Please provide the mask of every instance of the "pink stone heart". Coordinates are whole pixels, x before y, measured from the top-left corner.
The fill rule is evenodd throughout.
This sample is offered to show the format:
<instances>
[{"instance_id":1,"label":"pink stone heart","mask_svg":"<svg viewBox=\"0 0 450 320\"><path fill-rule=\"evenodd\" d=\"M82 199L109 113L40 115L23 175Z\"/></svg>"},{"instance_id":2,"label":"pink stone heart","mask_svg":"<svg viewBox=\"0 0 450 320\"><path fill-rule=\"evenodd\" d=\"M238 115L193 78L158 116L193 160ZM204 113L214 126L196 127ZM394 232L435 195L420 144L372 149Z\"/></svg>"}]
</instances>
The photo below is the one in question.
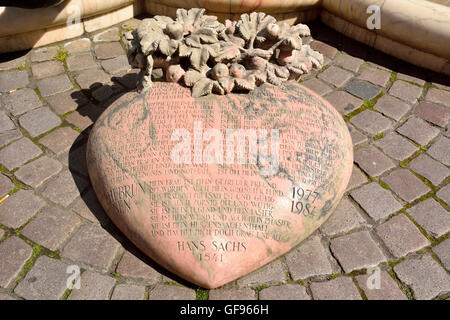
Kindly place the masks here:
<instances>
[{"instance_id":1,"label":"pink stone heart","mask_svg":"<svg viewBox=\"0 0 450 320\"><path fill-rule=\"evenodd\" d=\"M121 99L109 107L97 121L90 134L87 150L87 162L92 185L105 211L125 235L146 254L165 268L185 279L206 288L214 288L236 279L264 265L289 251L316 230L331 214L341 198L350 178L353 160L352 143L347 127L340 114L327 102L313 92L297 83L288 82L279 87L264 85L249 94L213 95L194 99L188 89L173 83L155 83L149 93L130 99Z\"/></svg>"}]
</instances>

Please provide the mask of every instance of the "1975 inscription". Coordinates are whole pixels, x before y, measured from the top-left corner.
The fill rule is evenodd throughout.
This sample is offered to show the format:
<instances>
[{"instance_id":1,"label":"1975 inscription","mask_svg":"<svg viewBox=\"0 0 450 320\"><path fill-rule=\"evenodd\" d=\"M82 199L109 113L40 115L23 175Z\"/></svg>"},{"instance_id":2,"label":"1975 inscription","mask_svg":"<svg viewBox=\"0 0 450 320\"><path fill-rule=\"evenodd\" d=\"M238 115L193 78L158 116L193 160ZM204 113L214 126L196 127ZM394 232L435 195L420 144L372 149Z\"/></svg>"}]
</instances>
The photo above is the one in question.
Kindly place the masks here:
<instances>
[{"instance_id":1,"label":"1975 inscription","mask_svg":"<svg viewBox=\"0 0 450 320\"><path fill-rule=\"evenodd\" d=\"M353 158L351 140L346 126L340 116L328 103L298 84L289 82L278 88L266 84L249 94L233 94L192 98L188 89L176 84L156 83L147 95L120 101L108 108L96 123L89 138L87 155L90 178L102 206L117 226L142 250L166 268L190 281L206 287L216 287L254 270L288 251L309 235L325 221L338 203L349 180Z\"/></svg>"}]
</instances>

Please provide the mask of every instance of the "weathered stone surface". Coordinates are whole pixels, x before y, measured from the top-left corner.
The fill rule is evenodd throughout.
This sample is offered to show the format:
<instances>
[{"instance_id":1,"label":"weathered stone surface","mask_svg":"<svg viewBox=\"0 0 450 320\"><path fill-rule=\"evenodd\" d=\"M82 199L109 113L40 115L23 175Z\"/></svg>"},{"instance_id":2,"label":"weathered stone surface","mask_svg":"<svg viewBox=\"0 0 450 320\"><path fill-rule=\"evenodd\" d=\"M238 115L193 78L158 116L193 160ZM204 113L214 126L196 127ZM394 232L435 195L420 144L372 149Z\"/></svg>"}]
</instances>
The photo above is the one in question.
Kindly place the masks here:
<instances>
[{"instance_id":1,"label":"weathered stone surface","mask_svg":"<svg viewBox=\"0 0 450 320\"><path fill-rule=\"evenodd\" d=\"M425 100L432 101L430 102L439 103L445 105L450 108L450 92L447 91L434 88L430 88L427 93Z\"/></svg>"},{"instance_id":2,"label":"weathered stone surface","mask_svg":"<svg viewBox=\"0 0 450 320\"><path fill-rule=\"evenodd\" d=\"M57 129L49 134L40 139L39 142L50 150L57 155L59 155L70 150L70 149L80 136L80 133L74 130L69 127L63 127Z\"/></svg>"},{"instance_id":3,"label":"weathered stone surface","mask_svg":"<svg viewBox=\"0 0 450 320\"><path fill-rule=\"evenodd\" d=\"M367 135L363 134L359 131L353 126L349 124L348 123L348 127L352 140L353 146L355 147L368 141L368 139Z\"/></svg>"},{"instance_id":4,"label":"weathered stone surface","mask_svg":"<svg viewBox=\"0 0 450 320\"><path fill-rule=\"evenodd\" d=\"M75 111L67 116L66 119L68 122L79 128L83 130L87 128L92 125L101 114L104 110L97 106L93 104L88 104Z\"/></svg>"},{"instance_id":5,"label":"weathered stone surface","mask_svg":"<svg viewBox=\"0 0 450 320\"><path fill-rule=\"evenodd\" d=\"M149 300L196 300L196 294L194 290L185 287L181 287L176 285L168 285L158 284L149 291Z\"/></svg>"},{"instance_id":6,"label":"weathered stone surface","mask_svg":"<svg viewBox=\"0 0 450 320\"><path fill-rule=\"evenodd\" d=\"M131 253L126 251L123 256L117 267L117 272L122 276L128 278L133 278L138 280L147 284L154 284L161 280L162 276L152 267Z\"/></svg>"},{"instance_id":7,"label":"weathered stone surface","mask_svg":"<svg viewBox=\"0 0 450 320\"><path fill-rule=\"evenodd\" d=\"M131 69L131 65L130 67L127 57L124 55L122 55L115 58L101 61L101 64L104 70L111 74L117 74L124 71Z\"/></svg>"},{"instance_id":8,"label":"weathered stone surface","mask_svg":"<svg viewBox=\"0 0 450 320\"><path fill-rule=\"evenodd\" d=\"M371 100L376 97L381 93L381 89L378 87L370 83L358 79L354 79L349 83L345 86L345 90L350 93L356 96L365 100Z\"/></svg>"},{"instance_id":9,"label":"weathered stone surface","mask_svg":"<svg viewBox=\"0 0 450 320\"><path fill-rule=\"evenodd\" d=\"M335 86L336 87L341 87L349 81L353 76L353 74L338 67L332 66L331 66L324 71L318 75L318 78L327 82Z\"/></svg>"},{"instance_id":10,"label":"weathered stone surface","mask_svg":"<svg viewBox=\"0 0 450 320\"><path fill-rule=\"evenodd\" d=\"M359 68L360 68L364 61L362 59L356 58L346 54L339 54L334 60L334 62L338 65L343 68L354 72L358 72Z\"/></svg>"},{"instance_id":11,"label":"weathered stone surface","mask_svg":"<svg viewBox=\"0 0 450 320\"><path fill-rule=\"evenodd\" d=\"M437 201L432 198L428 198L407 210L407 211L416 222L428 233L437 238L445 234L450 231L450 215Z\"/></svg>"},{"instance_id":12,"label":"weathered stone surface","mask_svg":"<svg viewBox=\"0 0 450 320\"><path fill-rule=\"evenodd\" d=\"M404 81L398 80L400 81L395 81L391 88L390 87L389 94L391 95L401 99L409 103L409 104L413 104L417 102L418 98L421 96L423 88L417 86L412 84L410 84Z\"/></svg>"},{"instance_id":13,"label":"weathered stone surface","mask_svg":"<svg viewBox=\"0 0 450 320\"><path fill-rule=\"evenodd\" d=\"M114 289L113 293L111 297L111 300L144 300L145 294L145 288L146 287L142 286L123 284L118 284Z\"/></svg>"},{"instance_id":14,"label":"weathered stone surface","mask_svg":"<svg viewBox=\"0 0 450 320\"><path fill-rule=\"evenodd\" d=\"M440 243L432 249L433 251L438 257L446 269L450 271L450 239L448 238Z\"/></svg>"},{"instance_id":15,"label":"weathered stone surface","mask_svg":"<svg viewBox=\"0 0 450 320\"><path fill-rule=\"evenodd\" d=\"M69 170L66 170L61 173L54 179L47 184L41 192L43 196L53 202L66 207L76 199L80 194L86 188L88 184L86 180L76 175L72 175Z\"/></svg>"},{"instance_id":16,"label":"weathered stone surface","mask_svg":"<svg viewBox=\"0 0 450 320\"><path fill-rule=\"evenodd\" d=\"M408 165L408 167L417 173L429 180L433 185L439 185L446 177L450 175L450 170L442 164L425 154L421 154L416 158L411 161Z\"/></svg>"},{"instance_id":17,"label":"weathered stone surface","mask_svg":"<svg viewBox=\"0 0 450 320\"><path fill-rule=\"evenodd\" d=\"M344 91L336 91L325 97L341 114L346 115L359 108L363 104L363 100L357 98Z\"/></svg>"},{"instance_id":18,"label":"weathered stone surface","mask_svg":"<svg viewBox=\"0 0 450 320\"><path fill-rule=\"evenodd\" d=\"M88 70L82 71L79 75L75 77L75 79L79 86L83 89L90 89L101 86L103 84L109 84L110 82L110 78L104 71L97 69L90 69Z\"/></svg>"},{"instance_id":19,"label":"weathered stone surface","mask_svg":"<svg viewBox=\"0 0 450 320\"><path fill-rule=\"evenodd\" d=\"M329 45L321 41L316 40L310 43L311 48L321 53L327 57L331 59L334 58L338 51L335 47Z\"/></svg>"},{"instance_id":20,"label":"weathered stone surface","mask_svg":"<svg viewBox=\"0 0 450 320\"><path fill-rule=\"evenodd\" d=\"M352 197L374 220L378 221L385 218L391 214L402 209L402 205L395 199L389 191L383 188L376 182L372 182L350 192Z\"/></svg>"},{"instance_id":21,"label":"weathered stone surface","mask_svg":"<svg viewBox=\"0 0 450 320\"><path fill-rule=\"evenodd\" d=\"M65 73L61 75L55 76L43 79L37 82L37 86L41 95L45 97L57 94L72 89L73 85Z\"/></svg>"},{"instance_id":22,"label":"weathered stone surface","mask_svg":"<svg viewBox=\"0 0 450 320\"><path fill-rule=\"evenodd\" d=\"M61 119L57 116L47 107L43 107L36 109L32 110L23 115L19 119L19 123L33 138L48 131L61 124Z\"/></svg>"},{"instance_id":23,"label":"weathered stone surface","mask_svg":"<svg viewBox=\"0 0 450 320\"><path fill-rule=\"evenodd\" d=\"M95 62L93 58L92 54L87 52L88 53L81 53L76 55L70 56L66 59L68 69L73 72L76 71L81 71L86 69L97 68L98 68L98 66Z\"/></svg>"},{"instance_id":24,"label":"weathered stone surface","mask_svg":"<svg viewBox=\"0 0 450 320\"><path fill-rule=\"evenodd\" d=\"M333 269L328 258L329 253L327 249L323 246L319 237L314 236L301 243L298 247L291 251L286 256L286 261L293 280L295 281L311 277L328 275L333 273Z\"/></svg>"},{"instance_id":25,"label":"weathered stone surface","mask_svg":"<svg viewBox=\"0 0 450 320\"><path fill-rule=\"evenodd\" d=\"M390 79L390 73L376 68L368 67L364 67L361 69L361 73L358 77L358 79L364 80L383 87L387 87L386 86Z\"/></svg>"},{"instance_id":26,"label":"weathered stone surface","mask_svg":"<svg viewBox=\"0 0 450 320\"><path fill-rule=\"evenodd\" d=\"M23 136L19 129L14 129L12 130L6 131L2 133L0 133L0 147L2 147L13 141L18 139L22 137Z\"/></svg>"},{"instance_id":27,"label":"weathered stone surface","mask_svg":"<svg viewBox=\"0 0 450 320\"><path fill-rule=\"evenodd\" d=\"M419 300L431 299L442 293L450 291L450 278L443 268L429 255L425 254L417 258L411 258L400 263L394 267L394 271L402 282L406 283L412 289L414 297Z\"/></svg>"},{"instance_id":28,"label":"weathered stone surface","mask_svg":"<svg viewBox=\"0 0 450 320\"><path fill-rule=\"evenodd\" d=\"M0 223L14 229L18 228L29 220L38 211L45 205L45 201L35 196L31 190L19 190L4 201L0 205Z\"/></svg>"},{"instance_id":29,"label":"weathered stone surface","mask_svg":"<svg viewBox=\"0 0 450 320\"><path fill-rule=\"evenodd\" d=\"M26 262L32 255L32 248L19 238L15 236L11 236L0 244L0 287L7 288L12 282L19 274Z\"/></svg>"},{"instance_id":30,"label":"weathered stone surface","mask_svg":"<svg viewBox=\"0 0 450 320\"><path fill-rule=\"evenodd\" d=\"M422 235L415 225L403 213L394 217L377 227L376 231L378 235L383 241L390 251L397 259L403 257L409 253L417 251L431 244L426 237Z\"/></svg>"},{"instance_id":31,"label":"weathered stone surface","mask_svg":"<svg viewBox=\"0 0 450 320\"><path fill-rule=\"evenodd\" d=\"M373 146L369 146L355 151L354 157L354 161L370 176L374 177L378 176L391 169L395 167L395 165L392 160L383 154L383 153Z\"/></svg>"},{"instance_id":32,"label":"weathered stone surface","mask_svg":"<svg viewBox=\"0 0 450 320\"><path fill-rule=\"evenodd\" d=\"M80 289L73 289L67 300L105 300L109 299L113 287L116 282L114 278L96 273L87 270L81 275L80 282Z\"/></svg>"},{"instance_id":33,"label":"weathered stone surface","mask_svg":"<svg viewBox=\"0 0 450 320\"><path fill-rule=\"evenodd\" d=\"M90 189L81 196L75 203L72 208L72 210L82 217L94 223L105 225L109 220L99 202L98 201L97 197L92 189Z\"/></svg>"},{"instance_id":34,"label":"weathered stone surface","mask_svg":"<svg viewBox=\"0 0 450 320\"><path fill-rule=\"evenodd\" d=\"M65 264L55 259L52 259L46 256L42 256L37 259L33 267L15 289L14 292L18 295L28 300L57 300L61 298L66 290L67 279L69 275L66 271L68 266Z\"/></svg>"},{"instance_id":35,"label":"weathered stone surface","mask_svg":"<svg viewBox=\"0 0 450 320\"><path fill-rule=\"evenodd\" d=\"M323 282L311 282L310 286L312 294L314 300L362 300L362 299L358 291L351 278L349 277L342 276L329 281Z\"/></svg>"},{"instance_id":36,"label":"weathered stone surface","mask_svg":"<svg viewBox=\"0 0 450 320\"><path fill-rule=\"evenodd\" d=\"M22 55L18 57L13 57L11 60L3 61L0 63L0 71L3 71L11 69L17 69L18 67L22 67L25 65L26 61L26 55Z\"/></svg>"},{"instance_id":37,"label":"weathered stone surface","mask_svg":"<svg viewBox=\"0 0 450 320\"><path fill-rule=\"evenodd\" d=\"M381 250L370 235L368 231L359 231L361 232L356 232L349 235L342 236L331 240L330 247L335 257L336 257L346 273L349 273L353 271L378 265L380 263L386 261L386 258Z\"/></svg>"},{"instance_id":38,"label":"weathered stone surface","mask_svg":"<svg viewBox=\"0 0 450 320\"><path fill-rule=\"evenodd\" d=\"M75 91L68 91L51 96L46 98L47 101L51 107L58 115L62 115L70 111L72 111L84 105L89 101L85 95L80 91L73 90Z\"/></svg>"},{"instance_id":39,"label":"weathered stone surface","mask_svg":"<svg viewBox=\"0 0 450 320\"><path fill-rule=\"evenodd\" d=\"M364 110L364 111L352 117L350 121L358 128L370 134L371 135L375 135L379 133L383 132L387 130L392 126L392 122L387 118L380 114L371 110Z\"/></svg>"},{"instance_id":40,"label":"weathered stone surface","mask_svg":"<svg viewBox=\"0 0 450 320\"><path fill-rule=\"evenodd\" d=\"M256 300L256 292L252 289L248 288L245 288L241 289L216 289L209 291L209 300Z\"/></svg>"},{"instance_id":41,"label":"weathered stone surface","mask_svg":"<svg viewBox=\"0 0 450 320\"><path fill-rule=\"evenodd\" d=\"M2 197L7 193L12 190L15 186L13 182L7 177L1 174L0 175L0 197Z\"/></svg>"},{"instance_id":42,"label":"weathered stone surface","mask_svg":"<svg viewBox=\"0 0 450 320\"><path fill-rule=\"evenodd\" d=\"M251 286L253 287L261 285L270 285L283 283L286 281L285 272L282 264L280 260L276 260L257 270L237 280L237 283L239 287Z\"/></svg>"},{"instance_id":43,"label":"weathered stone surface","mask_svg":"<svg viewBox=\"0 0 450 320\"><path fill-rule=\"evenodd\" d=\"M8 116L5 112L4 110L0 110L0 132L4 132L16 128L15 124L14 123Z\"/></svg>"},{"instance_id":44,"label":"weathered stone surface","mask_svg":"<svg viewBox=\"0 0 450 320\"><path fill-rule=\"evenodd\" d=\"M13 169L38 156L42 153L42 150L34 144L27 138L23 138L9 145L0 151L0 162L9 170L13 170Z\"/></svg>"},{"instance_id":45,"label":"weathered stone surface","mask_svg":"<svg viewBox=\"0 0 450 320\"><path fill-rule=\"evenodd\" d=\"M61 256L74 261L81 263L89 268L96 268L103 271L108 271L112 264L120 249L120 243L104 230L100 227L89 225L83 225L75 234L65 246L62 251Z\"/></svg>"},{"instance_id":46,"label":"weathered stone surface","mask_svg":"<svg viewBox=\"0 0 450 320\"><path fill-rule=\"evenodd\" d=\"M447 166L450 166L450 139L445 137L441 137L435 141L432 146L428 149L427 153L435 159Z\"/></svg>"},{"instance_id":47,"label":"weathered stone surface","mask_svg":"<svg viewBox=\"0 0 450 320\"><path fill-rule=\"evenodd\" d=\"M333 236L341 233L345 233L362 226L368 225L366 221L361 215L356 208L349 199L346 197L341 200L341 201L335 210L333 214L320 228L323 233L329 236Z\"/></svg>"},{"instance_id":48,"label":"weathered stone surface","mask_svg":"<svg viewBox=\"0 0 450 320\"><path fill-rule=\"evenodd\" d=\"M44 61L51 60L56 56L58 52L58 48L55 46L51 46L47 47L39 48L31 52L30 59L33 62L40 62Z\"/></svg>"},{"instance_id":49,"label":"weathered stone surface","mask_svg":"<svg viewBox=\"0 0 450 320\"><path fill-rule=\"evenodd\" d=\"M442 200L448 205L450 206L450 184L447 184L447 185L443 187L436 193L437 197L438 197Z\"/></svg>"},{"instance_id":50,"label":"weathered stone surface","mask_svg":"<svg viewBox=\"0 0 450 320\"><path fill-rule=\"evenodd\" d=\"M3 101L6 109L10 111L15 117L22 114L33 109L40 107L42 103L37 95L33 89L25 88L20 90L13 92L3 97Z\"/></svg>"},{"instance_id":51,"label":"weathered stone surface","mask_svg":"<svg viewBox=\"0 0 450 320\"><path fill-rule=\"evenodd\" d=\"M381 138L374 143L385 153L393 159L401 161L406 159L413 155L418 149L417 147L406 139L394 132L392 132Z\"/></svg>"},{"instance_id":52,"label":"weathered stone surface","mask_svg":"<svg viewBox=\"0 0 450 320\"><path fill-rule=\"evenodd\" d=\"M74 54L76 53L90 51L91 45L91 43L90 39L86 38L81 38L83 39L79 39L72 41L69 42L64 45L64 49L67 50L70 54Z\"/></svg>"},{"instance_id":53,"label":"weathered stone surface","mask_svg":"<svg viewBox=\"0 0 450 320\"><path fill-rule=\"evenodd\" d=\"M114 58L120 55L124 55L124 50L120 44L119 42L110 42L112 43L108 43L100 44L95 46L95 55L96 55L98 59L107 59Z\"/></svg>"},{"instance_id":54,"label":"weathered stone surface","mask_svg":"<svg viewBox=\"0 0 450 320\"><path fill-rule=\"evenodd\" d=\"M120 40L119 33L119 29L116 27L101 32L94 35L93 40L95 42L101 42L114 41L118 41Z\"/></svg>"},{"instance_id":55,"label":"weathered stone surface","mask_svg":"<svg viewBox=\"0 0 450 320\"><path fill-rule=\"evenodd\" d=\"M416 107L415 111L415 115L427 121L437 125L444 128L450 119L450 109L433 103L426 102L422 102Z\"/></svg>"},{"instance_id":56,"label":"weathered stone surface","mask_svg":"<svg viewBox=\"0 0 450 320\"><path fill-rule=\"evenodd\" d=\"M399 72L396 77L399 80L403 80L408 82L412 82L422 86L425 84L425 80L421 79L417 77Z\"/></svg>"},{"instance_id":57,"label":"weathered stone surface","mask_svg":"<svg viewBox=\"0 0 450 320\"><path fill-rule=\"evenodd\" d=\"M42 212L37 215L35 219L25 226L22 232L23 235L33 241L53 251L56 251L76 228L81 223L81 219L74 214L57 208L48 206L42 209Z\"/></svg>"},{"instance_id":58,"label":"weathered stone surface","mask_svg":"<svg viewBox=\"0 0 450 320\"><path fill-rule=\"evenodd\" d=\"M16 71L0 72L0 92L8 92L28 85L29 81L27 71L23 70L19 71Z\"/></svg>"},{"instance_id":59,"label":"weathered stone surface","mask_svg":"<svg viewBox=\"0 0 450 320\"><path fill-rule=\"evenodd\" d=\"M15 300L16 300L16 299L9 295L4 293L0 293L0 301Z\"/></svg>"},{"instance_id":60,"label":"weathered stone surface","mask_svg":"<svg viewBox=\"0 0 450 320\"><path fill-rule=\"evenodd\" d=\"M375 103L374 109L395 120L398 121L404 116L406 115L411 108L411 106L397 98L393 97L389 95L385 95L376 101L376 105Z\"/></svg>"},{"instance_id":61,"label":"weathered stone surface","mask_svg":"<svg viewBox=\"0 0 450 320\"><path fill-rule=\"evenodd\" d=\"M284 285L276 286L272 286L264 289L259 292L259 300L312 300L307 293L305 287L301 285L297 284L286 284Z\"/></svg>"},{"instance_id":62,"label":"weathered stone surface","mask_svg":"<svg viewBox=\"0 0 450 320\"><path fill-rule=\"evenodd\" d=\"M48 62L44 62L32 65L31 68L33 74L36 79L40 79L45 78L50 76L54 76L65 72L64 68L61 62L57 61L46 61Z\"/></svg>"},{"instance_id":63,"label":"weathered stone surface","mask_svg":"<svg viewBox=\"0 0 450 320\"><path fill-rule=\"evenodd\" d=\"M405 136L419 144L425 146L440 133L440 130L430 125L421 119L415 117L411 117L410 119L397 129L397 132Z\"/></svg>"},{"instance_id":64,"label":"weathered stone surface","mask_svg":"<svg viewBox=\"0 0 450 320\"><path fill-rule=\"evenodd\" d=\"M348 191L360 186L368 182L368 179L366 177L357 166L354 165L353 168L351 177L346 191Z\"/></svg>"},{"instance_id":65,"label":"weathered stone surface","mask_svg":"<svg viewBox=\"0 0 450 320\"><path fill-rule=\"evenodd\" d=\"M408 202L411 202L422 196L431 190L418 178L412 173L407 169L401 168L391 172L387 177L381 178L383 182L387 183L391 190L404 200Z\"/></svg>"},{"instance_id":66,"label":"weathered stone surface","mask_svg":"<svg viewBox=\"0 0 450 320\"><path fill-rule=\"evenodd\" d=\"M15 172L15 176L20 180L33 188L37 188L43 184L46 181L58 173L62 168L61 163L57 161L46 156L44 156L27 164L20 168Z\"/></svg>"},{"instance_id":67,"label":"weathered stone surface","mask_svg":"<svg viewBox=\"0 0 450 320\"><path fill-rule=\"evenodd\" d=\"M395 281L386 271L380 271L380 285L377 289L376 284L374 285L369 278L371 274L355 276L360 287L364 292L369 300L407 300L406 296L401 290Z\"/></svg>"},{"instance_id":68,"label":"weathered stone surface","mask_svg":"<svg viewBox=\"0 0 450 320\"><path fill-rule=\"evenodd\" d=\"M261 267L286 252L319 227L316 218L330 214L333 203L341 197L349 180L352 166L350 136L340 115L328 104L299 84L287 82L281 88L265 85L247 95L233 94L193 99L188 89L175 84L155 83L147 96L139 96L131 103L122 100L108 108L97 121L91 133L87 148L89 177L103 207L115 224L144 252L155 258L155 252L163 250L164 254L157 254L155 259L159 264L181 277L205 287L217 287ZM211 106L210 115L214 114L215 128L223 131L228 127L238 128L245 124L226 122L234 117L234 110L244 110L239 106L253 106L248 110L265 105L264 116L253 121L267 121L264 127L269 128L281 120L274 114L282 105L285 110L292 110L283 115L283 123L294 138L288 138L282 134L280 150L285 145L288 151L279 158L280 164L288 173L289 179L283 175L269 173L269 179L275 188L280 188L282 196L258 201L269 201L266 205L273 206L272 213L273 217L260 222L267 226L268 241L259 241L254 230L245 227L235 235L229 236L236 228L217 223L211 233L195 235L196 229L189 228L189 232L181 225L175 223L177 235L172 234L172 230L158 227L153 231L148 208L153 206L147 194L149 183L160 181L162 172L170 173L162 167L155 171L146 167L146 163L167 164L186 171L190 166L179 167L176 158L169 158L171 152L162 152L159 147L152 147L148 133L150 129L170 149L176 144L168 139L176 128L192 128L208 118L203 109L207 104ZM185 177L217 177L203 185L207 189L219 187L226 180L235 187L219 190L219 194L227 194L232 209L242 193L248 193L241 186L244 180L248 183L256 183L246 200L239 200L243 209L257 208L261 205L251 200L262 199L255 194L265 194L266 185L257 183L261 178L258 167L254 165L252 171L243 171L238 175L214 165L214 159L207 165L197 164ZM338 174L329 181L318 184L315 180L327 179L312 176L311 181L298 179L305 176L301 170L290 169L297 163L308 166L311 151L325 142L337 153L331 157L324 155L321 159L328 158L333 164L333 172ZM315 118L320 122L328 117L330 122L326 130L319 127L303 130L301 135L294 135L296 124L302 121L302 116L293 116L294 110L302 110L302 115ZM135 141L133 149L126 151L127 157L139 159L146 169L131 173L132 164L117 153L122 139ZM301 207L302 201L292 210L292 180L299 181L305 194L298 192L296 198L315 207L308 217ZM307 198L307 190L311 184L319 185L320 201ZM175 184L182 188L181 194L198 194L173 174ZM114 175L102 173L107 167L123 178L119 184L111 179ZM193 255L189 247L205 246L204 250ZM125 197L119 196L120 185L129 187ZM202 202L189 200L189 207L203 206ZM170 118L157 120L152 115L170 115ZM241 165L229 162L229 167L242 170ZM286 225L281 229L269 221L273 220ZM287 92L297 96L291 102L286 96ZM143 107L148 104L153 106L151 114ZM222 241L216 242L214 234L221 234ZM320 111L314 112L314 105L323 105ZM277 233L282 232L284 241L277 240ZM225 102L236 97L237 104ZM157 187L154 192L158 194L165 189ZM199 223L193 215L189 220L194 223ZM247 233L244 240L240 234L242 230ZM327 198L329 207L322 209ZM156 245L161 241L169 245L165 246ZM267 98L274 102L265 106ZM214 151L218 158L223 151ZM222 110L227 110L226 117L222 116ZM259 254L249 255L250 250ZM235 268L237 260L241 268ZM222 220L221 214L214 219ZM175 214L171 219L179 220ZM264 99L259 98L264 92ZM149 148L142 148L149 143Z\"/></svg>"}]
</instances>

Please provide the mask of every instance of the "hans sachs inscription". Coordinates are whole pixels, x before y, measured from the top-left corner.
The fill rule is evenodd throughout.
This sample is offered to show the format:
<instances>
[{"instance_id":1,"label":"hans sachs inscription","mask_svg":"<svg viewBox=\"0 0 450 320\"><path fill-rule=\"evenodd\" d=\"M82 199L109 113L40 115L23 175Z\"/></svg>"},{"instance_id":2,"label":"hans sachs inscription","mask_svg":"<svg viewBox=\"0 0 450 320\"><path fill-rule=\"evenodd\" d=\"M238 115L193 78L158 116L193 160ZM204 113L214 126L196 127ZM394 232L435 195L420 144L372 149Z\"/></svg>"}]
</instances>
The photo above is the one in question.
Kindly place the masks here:
<instances>
[{"instance_id":1,"label":"hans sachs inscription","mask_svg":"<svg viewBox=\"0 0 450 320\"><path fill-rule=\"evenodd\" d=\"M343 119L327 102L299 84L288 82L279 88L265 84L249 94L234 94L193 98L188 89L176 84L156 83L146 95L119 101L107 109L95 124L88 142L87 158L90 177L100 202L115 224L144 252L167 269L192 282L207 288L217 287L253 271L290 250L320 226L330 215L342 196L350 177L353 162L351 138Z\"/></svg>"}]
</instances>

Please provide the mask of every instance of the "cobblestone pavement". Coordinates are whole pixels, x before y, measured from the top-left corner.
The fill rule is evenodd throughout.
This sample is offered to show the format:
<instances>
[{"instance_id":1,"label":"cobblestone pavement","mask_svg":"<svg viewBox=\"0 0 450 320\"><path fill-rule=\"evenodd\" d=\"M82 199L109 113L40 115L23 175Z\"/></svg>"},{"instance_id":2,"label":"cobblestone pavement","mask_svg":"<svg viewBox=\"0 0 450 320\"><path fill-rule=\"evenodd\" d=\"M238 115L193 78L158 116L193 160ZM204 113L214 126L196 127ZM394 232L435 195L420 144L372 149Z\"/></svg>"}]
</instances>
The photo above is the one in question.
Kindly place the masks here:
<instances>
[{"instance_id":1,"label":"cobblestone pavement","mask_svg":"<svg viewBox=\"0 0 450 320\"><path fill-rule=\"evenodd\" d=\"M326 66L302 79L303 84L328 99L347 121L353 139L355 164L348 190L333 216L316 232L292 251L261 269L219 289L208 291L190 285L163 270L143 255L116 229L103 212L90 185L85 162L85 148L90 126L104 109L121 95L135 87L136 71L130 70L120 38L121 29L135 28L137 20L133 19L114 27L74 40L33 50L22 56L3 56L0 66L0 197L10 194L0 205L0 299L350 299L448 299L450 295L450 133L448 128L450 116L450 92L449 79L409 65L343 37L319 23L311 24L314 40L310 46L326 55ZM69 291L65 283L75 271L67 268L72 265L81 267L81 288ZM380 289L373 289L370 275L371 265L380 267Z\"/></svg>"}]
</instances>

